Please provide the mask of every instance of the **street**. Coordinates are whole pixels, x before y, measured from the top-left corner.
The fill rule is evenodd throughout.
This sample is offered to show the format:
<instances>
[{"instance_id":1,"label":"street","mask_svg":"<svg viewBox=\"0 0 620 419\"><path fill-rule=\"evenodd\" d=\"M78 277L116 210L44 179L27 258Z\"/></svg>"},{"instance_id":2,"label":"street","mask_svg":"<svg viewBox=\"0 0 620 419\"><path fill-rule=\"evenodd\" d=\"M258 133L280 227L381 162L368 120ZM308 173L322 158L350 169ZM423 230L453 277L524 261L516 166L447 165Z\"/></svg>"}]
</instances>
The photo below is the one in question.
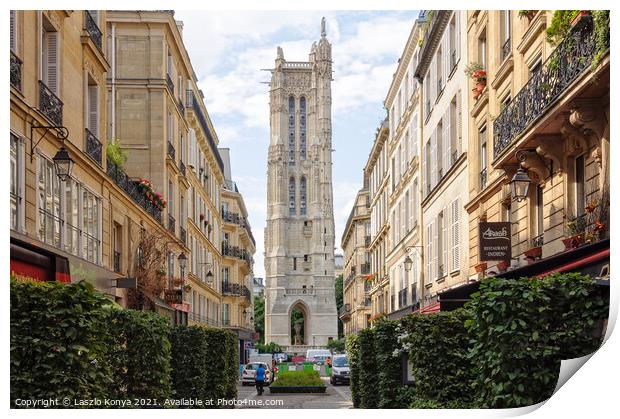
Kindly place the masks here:
<instances>
[{"instance_id":1,"label":"street","mask_svg":"<svg viewBox=\"0 0 620 419\"><path fill-rule=\"evenodd\" d=\"M262 396L257 396L255 386L242 386L239 381L237 388L238 392L238 408L281 408L296 409L300 408L307 409L343 409L352 407L350 388L348 385L344 385L332 386L329 382L329 377L321 377L327 386L326 392L319 394L271 394L267 386Z\"/></svg>"}]
</instances>

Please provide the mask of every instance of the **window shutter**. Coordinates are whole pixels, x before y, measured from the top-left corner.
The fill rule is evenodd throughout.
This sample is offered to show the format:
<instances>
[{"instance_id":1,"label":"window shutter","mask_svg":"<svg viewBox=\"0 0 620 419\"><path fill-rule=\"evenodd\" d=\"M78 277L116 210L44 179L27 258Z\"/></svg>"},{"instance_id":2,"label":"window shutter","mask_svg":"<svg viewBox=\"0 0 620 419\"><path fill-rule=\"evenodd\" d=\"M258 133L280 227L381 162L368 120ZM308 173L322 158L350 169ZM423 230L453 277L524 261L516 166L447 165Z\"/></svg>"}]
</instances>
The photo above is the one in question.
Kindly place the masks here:
<instances>
[{"instance_id":1,"label":"window shutter","mask_svg":"<svg viewBox=\"0 0 620 419\"><path fill-rule=\"evenodd\" d=\"M461 107L462 100L461 96L462 94L460 88L457 92L456 113L456 125L457 129L456 133L457 137L456 138L456 149L460 155L461 150L462 128L462 105Z\"/></svg>"},{"instance_id":2,"label":"window shutter","mask_svg":"<svg viewBox=\"0 0 620 419\"><path fill-rule=\"evenodd\" d=\"M444 115L443 120L443 138L444 148L443 146L444 154L444 174L448 171L452 164L451 157L451 130L450 111L452 107L450 103Z\"/></svg>"},{"instance_id":3,"label":"window shutter","mask_svg":"<svg viewBox=\"0 0 620 419\"><path fill-rule=\"evenodd\" d=\"M442 231L441 244L442 248L441 263L440 263L443 267L443 275L447 274L448 268L448 257L449 251L448 253L449 241L448 236L450 231L448 225L448 207L445 207L442 213Z\"/></svg>"},{"instance_id":4,"label":"window shutter","mask_svg":"<svg viewBox=\"0 0 620 419\"><path fill-rule=\"evenodd\" d=\"M434 188L437 183L437 147L436 145L437 141L436 132L431 133L431 147L430 162L428 163L431 167L431 180L430 178L431 189Z\"/></svg>"},{"instance_id":5,"label":"window shutter","mask_svg":"<svg viewBox=\"0 0 620 419\"><path fill-rule=\"evenodd\" d=\"M14 10L10 10L10 47L11 51L16 52L17 47L16 44L16 40L17 36L16 31L16 11Z\"/></svg>"},{"instance_id":6,"label":"window shutter","mask_svg":"<svg viewBox=\"0 0 620 419\"><path fill-rule=\"evenodd\" d=\"M434 279L438 279L438 269L440 257L439 253L440 249L439 247L442 233L441 228L439 214L435 219L436 226L434 230L435 236L433 237L434 241L433 257L433 261Z\"/></svg>"},{"instance_id":7,"label":"window shutter","mask_svg":"<svg viewBox=\"0 0 620 419\"><path fill-rule=\"evenodd\" d=\"M88 124L90 132L97 137L99 136L98 131L98 98L98 85L88 85Z\"/></svg>"},{"instance_id":8,"label":"window shutter","mask_svg":"<svg viewBox=\"0 0 620 419\"><path fill-rule=\"evenodd\" d=\"M458 61L460 57L461 47L461 37L460 24L461 26L460 19L460 12L457 10L454 11L455 19L455 26L456 34L455 38L456 42L456 53L457 61Z\"/></svg>"},{"instance_id":9,"label":"window shutter","mask_svg":"<svg viewBox=\"0 0 620 419\"><path fill-rule=\"evenodd\" d=\"M452 267L452 271L460 269L460 248L459 225L459 201L457 198L452 204Z\"/></svg>"},{"instance_id":10,"label":"window shutter","mask_svg":"<svg viewBox=\"0 0 620 419\"><path fill-rule=\"evenodd\" d=\"M45 57L46 61L46 74L45 83L50 90L57 95L59 94L58 89L58 32L45 32L44 38L46 43L46 49L47 57Z\"/></svg>"},{"instance_id":11,"label":"window shutter","mask_svg":"<svg viewBox=\"0 0 620 419\"><path fill-rule=\"evenodd\" d=\"M433 259L433 251L432 247L433 237L433 224L432 222L427 226L426 255L426 281L429 283L433 281L433 271L432 267Z\"/></svg>"},{"instance_id":12,"label":"window shutter","mask_svg":"<svg viewBox=\"0 0 620 419\"><path fill-rule=\"evenodd\" d=\"M429 179L427 179L427 153L428 143L423 146L422 153L422 187L422 195L424 198L427 194L427 190L426 186L429 182Z\"/></svg>"}]
</instances>

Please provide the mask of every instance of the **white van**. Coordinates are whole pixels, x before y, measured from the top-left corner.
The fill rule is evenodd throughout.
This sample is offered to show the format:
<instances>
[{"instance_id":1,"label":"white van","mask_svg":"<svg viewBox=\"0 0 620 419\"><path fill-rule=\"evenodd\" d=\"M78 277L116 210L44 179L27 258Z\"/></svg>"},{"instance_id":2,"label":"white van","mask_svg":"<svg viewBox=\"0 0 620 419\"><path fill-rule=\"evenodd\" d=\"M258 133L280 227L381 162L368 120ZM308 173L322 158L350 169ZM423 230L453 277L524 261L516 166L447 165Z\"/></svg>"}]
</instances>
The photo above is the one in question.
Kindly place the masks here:
<instances>
[{"instance_id":1,"label":"white van","mask_svg":"<svg viewBox=\"0 0 620 419\"><path fill-rule=\"evenodd\" d=\"M319 363L325 363L328 357L332 357L331 351L326 349L308 349L306 356L306 362Z\"/></svg>"}]
</instances>

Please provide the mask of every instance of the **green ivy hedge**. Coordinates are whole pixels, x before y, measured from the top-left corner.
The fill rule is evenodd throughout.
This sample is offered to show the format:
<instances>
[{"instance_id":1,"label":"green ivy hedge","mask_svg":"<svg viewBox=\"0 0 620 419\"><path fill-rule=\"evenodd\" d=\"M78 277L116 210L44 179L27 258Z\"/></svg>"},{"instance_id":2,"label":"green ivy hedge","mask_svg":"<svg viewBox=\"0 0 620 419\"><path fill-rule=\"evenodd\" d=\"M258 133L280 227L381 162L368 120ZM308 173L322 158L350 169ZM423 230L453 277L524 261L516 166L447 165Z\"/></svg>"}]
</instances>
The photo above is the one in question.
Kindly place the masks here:
<instances>
[{"instance_id":1,"label":"green ivy hedge","mask_svg":"<svg viewBox=\"0 0 620 419\"><path fill-rule=\"evenodd\" d=\"M170 364L171 360L171 345L168 337L170 332L169 320L156 313L143 311L114 309L109 311L105 319L108 327L107 342L109 364L112 370L113 380L110 393L116 399L129 399L140 398L163 400L171 396Z\"/></svg>"},{"instance_id":2,"label":"green ivy hedge","mask_svg":"<svg viewBox=\"0 0 620 419\"><path fill-rule=\"evenodd\" d=\"M215 407L218 399L228 399L236 397L236 385L238 377L238 361L237 338L235 334L229 330L209 328L197 326L180 326L173 329L171 335L172 350L174 354L172 364L172 378L175 398L197 398L205 400L212 400Z\"/></svg>"},{"instance_id":3,"label":"green ivy hedge","mask_svg":"<svg viewBox=\"0 0 620 419\"><path fill-rule=\"evenodd\" d=\"M359 368L360 364L359 351L359 347L357 335L352 334L347 336L346 337L346 350L348 358L350 373L350 389L353 407L356 408L360 407L360 394L358 390L359 384Z\"/></svg>"},{"instance_id":4,"label":"green ivy hedge","mask_svg":"<svg viewBox=\"0 0 620 419\"><path fill-rule=\"evenodd\" d=\"M376 351L375 356L378 369L378 386L377 386L379 398L378 405L379 408L403 408L407 407L406 398L403 398L401 390L403 386L402 377L402 360L400 350L400 345L397 339L400 329L400 321L381 320L375 324L374 328L375 334L375 345Z\"/></svg>"},{"instance_id":5,"label":"green ivy hedge","mask_svg":"<svg viewBox=\"0 0 620 419\"><path fill-rule=\"evenodd\" d=\"M16 399L47 399L51 398L90 399L107 397L112 376L106 357L105 338L107 331L104 319L106 306L111 302L95 291L91 285L84 282L68 285L55 282L23 283L10 281L10 396L13 407Z\"/></svg>"},{"instance_id":6,"label":"green ivy hedge","mask_svg":"<svg viewBox=\"0 0 620 419\"><path fill-rule=\"evenodd\" d=\"M357 375L359 382L356 389L359 394L360 400L359 404L361 408L377 408L379 405L379 395L377 388L378 376L379 370L376 358L375 332L374 329L363 329L358 332L359 357L357 362L359 366L357 369Z\"/></svg>"},{"instance_id":7,"label":"green ivy hedge","mask_svg":"<svg viewBox=\"0 0 620 419\"><path fill-rule=\"evenodd\" d=\"M409 360L413 364L414 398L422 400L432 400L441 404L450 401L467 403L472 392L473 376L473 366L468 356L470 344L464 324L469 317L467 312L462 309L450 312L443 312L423 315L415 314L402 319L403 327L408 336L403 340L409 348Z\"/></svg>"},{"instance_id":8,"label":"green ivy hedge","mask_svg":"<svg viewBox=\"0 0 620 419\"><path fill-rule=\"evenodd\" d=\"M600 345L602 337L596 330L608 316L609 296L588 277L573 273L551 275L541 279L510 279L490 278L481 283L480 290L467 305L473 316L467 323L468 331L474 342L470 356L477 368L475 383L476 404L482 407L497 408L520 407L538 403L550 397L557 383L561 360L584 356L596 350Z\"/></svg>"}]
</instances>

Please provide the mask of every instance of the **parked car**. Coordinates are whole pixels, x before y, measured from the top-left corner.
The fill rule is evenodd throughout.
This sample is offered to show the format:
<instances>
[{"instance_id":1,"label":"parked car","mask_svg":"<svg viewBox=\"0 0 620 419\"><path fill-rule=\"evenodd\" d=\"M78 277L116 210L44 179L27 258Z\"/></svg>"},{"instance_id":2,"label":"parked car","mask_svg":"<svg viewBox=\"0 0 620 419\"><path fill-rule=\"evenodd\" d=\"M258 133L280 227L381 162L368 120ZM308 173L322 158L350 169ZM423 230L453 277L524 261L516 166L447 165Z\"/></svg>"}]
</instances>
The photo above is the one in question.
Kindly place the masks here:
<instances>
[{"instance_id":1,"label":"parked car","mask_svg":"<svg viewBox=\"0 0 620 419\"><path fill-rule=\"evenodd\" d=\"M273 372L270 365L264 362L252 362L245 365L242 372L241 381L243 386L248 385L255 385L255 380L256 372L261 364L266 371L265 378L265 385L268 386L273 382Z\"/></svg>"},{"instance_id":2,"label":"parked car","mask_svg":"<svg viewBox=\"0 0 620 419\"><path fill-rule=\"evenodd\" d=\"M349 366L348 359L346 355L334 355L332 362L332 366L330 374L330 384L335 385L341 383L350 384L350 371Z\"/></svg>"},{"instance_id":3,"label":"parked car","mask_svg":"<svg viewBox=\"0 0 620 419\"><path fill-rule=\"evenodd\" d=\"M279 363L286 362L288 359L288 355L285 353L275 353L273 357L275 361Z\"/></svg>"},{"instance_id":4,"label":"parked car","mask_svg":"<svg viewBox=\"0 0 620 419\"><path fill-rule=\"evenodd\" d=\"M330 351L326 349L308 349L306 356L306 362L318 363L320 364L324 363L329 358L333 356Z\"/></svg>"}]
</instances>

